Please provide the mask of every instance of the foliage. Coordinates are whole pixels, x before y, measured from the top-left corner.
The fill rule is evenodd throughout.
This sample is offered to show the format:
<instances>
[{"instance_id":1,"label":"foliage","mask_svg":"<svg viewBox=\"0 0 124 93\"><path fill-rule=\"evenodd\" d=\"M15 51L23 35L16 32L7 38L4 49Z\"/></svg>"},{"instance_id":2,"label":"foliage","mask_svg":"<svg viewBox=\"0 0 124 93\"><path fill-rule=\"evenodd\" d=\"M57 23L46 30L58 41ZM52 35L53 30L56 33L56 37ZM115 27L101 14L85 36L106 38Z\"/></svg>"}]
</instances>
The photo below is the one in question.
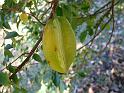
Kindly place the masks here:
<instances>
[{"instance_id":1,"label":"foliage","mask_svg":"<svg viewBox=\"0 0 124 93\"><path fill-rule=\"evenodd\" d=\"M99 61L102 53L104 53L105 49L109 49L108 46L111 42L113 43L117 41L112 38L116 29L115 22L120 18L122 18L121 11L124 7L123 8L124 0L99 0L101 1L93 0L36 0L4 0L3 4L0 3L0 29L3 33L4 40L2 45L4 58L0 63L0 92L11 93L54 93L58 92L62 93L67 92L71 93L75 85L73 86L78 79L83 78L87 76L92 72L93 66L87 68L87 65L91 64L91 60ZM50 19L59 16L63 16L67 18L71 25L73 29L76 36L77 46L75 61L71 66L69 70L66 74L62 74L52 70L44 57L42 49L42 35L44 32L44 27ZM102 42L105 42L104 46ZM79 48L79 43L81 45ZM124 42L120 42L119 44ZM75 80L75 82L72 81ZM103 80L98 80L101 81Z\"/></svg>"}]
</instances>

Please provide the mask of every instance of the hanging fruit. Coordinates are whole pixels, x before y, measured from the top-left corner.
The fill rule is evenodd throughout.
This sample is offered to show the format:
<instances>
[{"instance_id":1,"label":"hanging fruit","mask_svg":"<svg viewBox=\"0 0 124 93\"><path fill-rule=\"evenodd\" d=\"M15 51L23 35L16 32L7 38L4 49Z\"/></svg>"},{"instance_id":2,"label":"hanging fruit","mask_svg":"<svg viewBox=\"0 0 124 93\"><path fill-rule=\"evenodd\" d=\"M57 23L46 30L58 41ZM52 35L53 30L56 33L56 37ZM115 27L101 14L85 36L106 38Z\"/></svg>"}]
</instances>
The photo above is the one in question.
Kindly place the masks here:
<instances>
[{"instance_id":1,"label":"hanging fruit","mask_svg":"<svg viewBox=\"0 0 124 93\"><path fill-rule=\"evenodd\" d=\"M50 19L46 25L44 29L43 38L43 50L45 57L49 64L52 69L58 72L62 73L66 73L68 70L70 66L74 60L76 53L76 41L74 32L70 24L66 18L64 17L55 17L57 18Z\"/></svg>"}]
</instances>

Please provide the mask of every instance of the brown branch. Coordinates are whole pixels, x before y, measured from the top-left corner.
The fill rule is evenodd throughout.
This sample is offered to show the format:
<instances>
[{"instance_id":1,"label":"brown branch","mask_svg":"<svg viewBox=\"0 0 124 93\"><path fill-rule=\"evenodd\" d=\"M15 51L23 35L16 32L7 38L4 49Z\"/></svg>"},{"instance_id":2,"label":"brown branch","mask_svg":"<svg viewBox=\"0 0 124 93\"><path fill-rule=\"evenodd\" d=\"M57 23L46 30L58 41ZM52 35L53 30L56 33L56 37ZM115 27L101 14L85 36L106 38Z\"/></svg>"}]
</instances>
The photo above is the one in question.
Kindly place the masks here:
<instances>
[{"instance_id":1,"label":"brown branch","mask_svg":"<svg viewBox=\"0 0 124 93\"><path fill-rule=\"evenodd\" d=\"M108 20L100 31L94 35L94 37L88 42L84 45L77 49L77 51L78 51L86 46L90 44L91 45L90 43L93 43L94 39L103 31L106 26L111 20L111 19L115 19L113 18L114 14L112 11L112 17ZM110 5L108 12L111 10L114 11L113 8L113 7L121 1L118 0L116 3L112 1L112 2L111 1L106 4L94 13L95 14L89 15L92 16L96 14L97 13L101 11L99 10L101 10L107 6L111 3L112 3L111 7ZM110 38L107 44L108 45L111 40L112 36L113 36L114 28L113 28ZM107 7L107 9L108 9L108 8ZM114 20L113 21L114 23ZM114 25L114 24L113 23L113 25ZM107 47L107 46L106 45L106 47Z\"/></svg>"},{"instance_id":2,"label":"brown branch","mask_svg":"<svg viewBox=\"0 0 124 93\"><path fill-rule=\"evenodd\" d=\"M17 57L14 61L10 62L9 66L10 65L12 64L21 57L26 54L30 54L28 53L24 53L26 52L23 53ZM8 64L6 67L1 70L2 71L8 67Z\"/></svg>"},{"instance_id":3,"label":"brown branch","mask_svg":"<svg viewBox=\"0 0 124 93\"><path fill-rule=\"evenodd\" d=\"M20 64L12 75L8 78L13 79L14 76L15 76L17 72L19 72L28 62L31 57L37 48L41 41L42 41L42 34L39 39L36 43L25 60ZM54 3L52 3L53 6L52 6L52 11L51 14L49 18L52 18L54 15L58 3L58 0L53 0L52 2ZM43 34L43 33L40 33ZM42 31L43 32L43 31Z\"/></svg>"},{"instance_id":4,"label":"brown branch","mask_svg":"<svg viewBox=\"0 0 124 93\"><path fill-rule=\"evenodd\" d=\"M27 14L35 18L40 24L44 26L45 24L40 21L36 16L31 13L28 13L24 12Z\"/></svg>"},{"instance_id":5,"label":"brown branch","mask_svg":"<svg viewBox=\"0 0 124 93\"><path fill-rule=\"evenodd\" d=\"M35 18L40 24L44 26L45 24L40 21L40 19L39 19L34 15L33 14L30 10L31 13L27 13L24 11L17 8L4 8L7 9L8 12L22 12L27 14ZM42 17L48 12L51 7L49 7L42 15ZM50 3L50 2L49 1L49 3Z\"/></svg>"},{"instance_id":6,"label":"brown branch","mask_svg":"<svg viewBox=\"0 0 124 93\"><path fill-rule=\"evenodd\" d=\"M93 14L89 14L89 15L87 15L87 17L83 17L82 15L81 17L78 17L78 19L81 18L85 19L89 17L95 16L108 10L111 9L111 6L109 6L111 4L111 1L110 1L103 6L100 9L96 10ZM114 3L114 6L117 5L120 2L120 0L117 1L116 3ZM107 7L108 5L109 7ZM107 8L106 7L107 7Z\"/></svg>"},{"instance_id":7,"label":"brown branch","mask_svg":"<svg viewBox=\"0 0 124 93\"><path fill-rule=\"evenodd\" d=\"M52 4L52 9L49 19L53 18L55 14L56 10L59 0L54 0L50 3Z\"/></svg>"},{"instance_id":8,"label":"brown branch","mask_svg":"<svg viewBox=\"0 0 124 93\"><path fill-rule=\"evenodd\" d=\"M21 70L29 60L30 58L33 54L42 40L42 36L41 36L35 45L30 52L28 56L22 63L22 64L19 65L15 71L9 78L11 79L15 76L17 72Z\"/></svg>"}]
</instances>

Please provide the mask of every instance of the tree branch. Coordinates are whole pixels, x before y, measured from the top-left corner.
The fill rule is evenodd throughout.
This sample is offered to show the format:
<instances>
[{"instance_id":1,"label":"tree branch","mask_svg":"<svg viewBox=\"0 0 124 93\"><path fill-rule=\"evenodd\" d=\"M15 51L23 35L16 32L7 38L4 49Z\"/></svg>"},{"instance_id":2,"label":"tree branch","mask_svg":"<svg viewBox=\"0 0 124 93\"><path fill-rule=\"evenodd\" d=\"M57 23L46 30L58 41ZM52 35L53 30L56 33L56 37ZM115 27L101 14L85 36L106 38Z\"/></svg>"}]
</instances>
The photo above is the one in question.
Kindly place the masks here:
<instances>
[{"instance_id":1,"label":"tree branch","mask_svg":"<svg viewBox=\"0 0 124 93\"><path fill-rule=\"evenodd\" d=\"M99 52L101 54L107 47L110 43L113 36L113 34L115 30L115 26L114 13L114 4L115 0L112 0L112 11L111 9L112 13L112 31L109 39L107 43L106 42L106 46Z\"/></svg>"},{"instance_id":2,"label":"tree branch","mask_svg":"<svg viewBox=\"0 0 124 93\"><path fill-rule=\"evenodd\" d=\"M104 8L110 4L112 3L112 4L109 8L108 13L111 9L112 11L112 16L105 24L99 32L95 34L93 38L88 42L84 45L77 49L78 52L79 50L93 42L96 37L102 32L108 23L112 20L113 22L113 27L111 35L109 40L106 45L107 48L107 46L110 42L113 35L114 29L114 16L113 18L114 14L114 6L120 2L121 1L117 1L115 4L115 1L111 1L109 2L102 7L93 14L94 15L99 12ZM103 51L105 49L104 47ZM102 51L102 50L101 49L101 51Z\"/></svg>"},{"instance_id":3,"label":"tree branch","mask_svg":"<svg viewBox=\"0 0 124 93\"><path fill-rule=\"evenodd\" d=\"M21 70L24 65L25 67L25 65L29 60L30 58L33 54L42 40L42 36L41 36L35 45L30 52L28 56L22 63L22 64L19 65L15 71L9 78L11 79L15 76L17 72Z\"/></svg>"},{"instance_id":4,"label":"tree branch","mask_svg":"<svg viewBox=\"0 0 124 93\"><path fill-rule=\"evenodd\" d=\"M10 65L16 61L18 59L24 55L26 54L30 54L25 52L23 53L14 60L14 61L10 62L10 63L9 66ZM2 71L8 67L8 65L6 67L1 70L0 71Z\"/></svg>"},{"instance_id":5,"label":"tree branch","mask_svg":"<svg viewBox=\"0 0 124 93\"><path fill-rule=\"evenodd\" d=\"M18 72L26 65L33 54L42 40L43 33L41 33L41 35L39 39L34 46L25 60L19 65L15 71L9 78L9 79L13 79L13 78L16 74ZM52 3L52 10L49 18L55 17L54 16L54 15L57 5L59 1L57 0L53 0ZM41 32L43 32L42 30Z\"/></svg>"},{"instance_id":6,"label":"tree branch","mask_svg":"<svg viewBox=\"0 0 124 93\"><path fill-rule=\"evenodd\" d=\"M88 45L92 42L93 42L96 37L103 31L107 24L111 21L112 17L104 24L104 25L99 32L95 34L93 38L90 40L84 45L77 49L77 51L81 50L83 48Z\"/></svg>"}]
</instances>

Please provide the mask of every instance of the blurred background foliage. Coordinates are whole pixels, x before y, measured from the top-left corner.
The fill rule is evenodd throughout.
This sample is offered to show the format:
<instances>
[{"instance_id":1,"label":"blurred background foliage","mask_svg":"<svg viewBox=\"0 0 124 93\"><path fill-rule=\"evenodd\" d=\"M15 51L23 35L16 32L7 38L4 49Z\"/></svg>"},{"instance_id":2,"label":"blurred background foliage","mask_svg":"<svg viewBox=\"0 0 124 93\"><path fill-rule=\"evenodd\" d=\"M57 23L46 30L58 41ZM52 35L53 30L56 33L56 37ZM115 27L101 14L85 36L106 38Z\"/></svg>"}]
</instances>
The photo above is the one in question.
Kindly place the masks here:
<instances>
[{"instance_id":1,"label":"blurred background foliage","mask_svg":"<svg viewBox=\"0 0 124 93\"><path fill-rule=\"evenodd\" d=\"M71 24L76 36L77 46L77 54L74 62L70 68L67 74L61 74L54 71L50 68L44 57L42 50L42 42L37 48L35 52L28 62L23 68L23 69L16 74L10 82L9 77L23 61L29 54L30 51L40 37L42 32L43 32L43 28L48 20L52 10L51 3L52 0L0 0L0 46L1 44L0 53L0 86L0 92L3 93L124 93L124 71L123 73L124 67L124 47L123 49L124 43L124 30L123 32L124 26L124 0L107 0L59 0L59 2L55 12L56 16L64 16L68 19ZM112 18L114 18L114 32L113 29L113 23ZM112 2L114 2L114 9L113 9ZM114 16L112 13L112 9L114 10Z\"/></svg>"}]
</instances>

